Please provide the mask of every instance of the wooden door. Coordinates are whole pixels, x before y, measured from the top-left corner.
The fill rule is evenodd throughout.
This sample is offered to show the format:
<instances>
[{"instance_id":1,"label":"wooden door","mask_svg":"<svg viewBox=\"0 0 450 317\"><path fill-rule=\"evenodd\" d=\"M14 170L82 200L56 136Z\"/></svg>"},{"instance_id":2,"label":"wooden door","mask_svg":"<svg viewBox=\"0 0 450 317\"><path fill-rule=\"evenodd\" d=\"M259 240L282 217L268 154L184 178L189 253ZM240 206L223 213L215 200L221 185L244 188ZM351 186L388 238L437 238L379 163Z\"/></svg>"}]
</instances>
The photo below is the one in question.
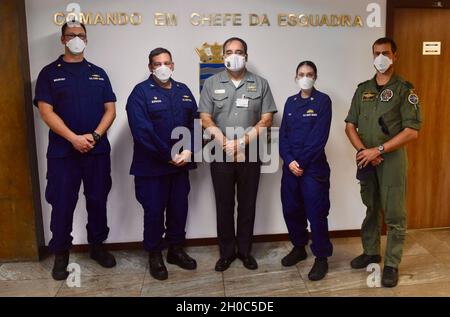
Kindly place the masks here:
<instances>
[{"instance_id":1,"label":"wooden door","mask_svg":"<svg viewBox=\"0 0 450 317\"><path fill-rule=\"evenodd\" d=\"M409 164L407 201L408 209L408 228L425 228L450 227L450 23L450 8L441 8L396 8L391 11L388 32L398 44L398 58L396 70L399 75L413 84L420 99L423 121L422 129L419 134L419 139L408 145ZM423 42L441 41L441 55L423 55Z\"/></svg>"}]
</instances>

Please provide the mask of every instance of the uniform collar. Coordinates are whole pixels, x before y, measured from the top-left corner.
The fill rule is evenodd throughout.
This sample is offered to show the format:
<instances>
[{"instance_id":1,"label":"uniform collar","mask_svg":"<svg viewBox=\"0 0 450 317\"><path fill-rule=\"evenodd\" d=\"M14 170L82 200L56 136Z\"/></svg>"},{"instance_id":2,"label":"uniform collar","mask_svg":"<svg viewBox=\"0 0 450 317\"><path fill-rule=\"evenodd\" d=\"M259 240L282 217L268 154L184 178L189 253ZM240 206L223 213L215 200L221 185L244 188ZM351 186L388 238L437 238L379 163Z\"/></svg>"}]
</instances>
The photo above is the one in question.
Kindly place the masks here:
<instances>
[{"instance_id":1,"label":"uniform collar","mask_svg":"<svg viewBox=\"0 0 450 317\"><path fill-rule=\"evenodd\" d=\"M306 99L301 97L301 90L294 98L294 100L303 104L303 103L307 103L311 101L317 100L318 96L318 92L314 86L310 97L306 98Z\"/></svg>"},{"instance_id":2,"label":"uniform collar","mask_svg":"<svg viewBox=\"0 0 450 317\"><path fill-rule=\"evenodd\" d=\"M150 75L148 79L150 86L151 89L155 89L160 88L166 90L158 85L154 79L152 75ZM172 88L176 88L181 89L181 86L179 82L177 82L171 78L170 79L170 80L172 84Z\"/></svg>"},{"instance_id":3,"label":"uniform collar","mask_svg":"<svg viewBox=\"0 0 450 317\"><path fill-rule=\"evenodd\" d=\"M389 80L383 87L383 89L384 89L398 82L399 80L399 76L395 73L394 73ZM374 75L371 81L370 80L372 88L377 89L378 84L377 83L376 79L376 75Z\"/></svg>"},{"instance_id":4,"label":"uniform collar","mask_svg":"<svg viewBox=\"0 0 450 317\"><path fill-rule=\"evenodd\" d=\"M66 67L64 66L67 64L71 64L64 61L63 58L64 55L60 55L60 56L55 63L56 68L59 69L69 72L72 72ZM92 67L91 63L90 63L84 58L82 62L79 64L82 64L84 66L85 70L90 70Z\"/></svg>"},{"instance_id":5,"label":"uniform collar","mask_svg":"<svg viewBox=\"0 0 450 317\"><path fill-rule=\"evenodd\" d=\"M224 83L231 82L226 69L218 74L219 78L220 83ZM241 83L246 82L255 82L255 78L254 74L247 70L246 71L244 78L241 81Z\"/></svg>"}]
</instances>

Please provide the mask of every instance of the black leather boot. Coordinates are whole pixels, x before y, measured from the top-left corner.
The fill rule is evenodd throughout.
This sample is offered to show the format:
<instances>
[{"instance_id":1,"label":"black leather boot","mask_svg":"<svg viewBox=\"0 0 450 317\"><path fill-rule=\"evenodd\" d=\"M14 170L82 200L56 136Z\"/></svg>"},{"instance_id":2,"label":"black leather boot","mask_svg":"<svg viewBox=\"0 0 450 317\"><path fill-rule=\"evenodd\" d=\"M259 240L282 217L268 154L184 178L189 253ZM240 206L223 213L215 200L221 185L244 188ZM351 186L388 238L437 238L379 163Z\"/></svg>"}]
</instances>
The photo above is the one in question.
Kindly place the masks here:
<instances>
[{"instance_id":1,"label":"black leather boot","mask_svg":"<svg viewBox=\"0 0 450 317\"><path fill-rule=\"evenodd\" d=\"M151 276L158 280L166 280L168 277L168 272L163 260L162 254L159 250L154 252L149 252L149 260L150 272Z\"/></svg>"},{"instance_id":2,"label":"black leather boot","mask_svg":"<svg viewBox=\"0 0 450 317\"><path fill-rule=\"evenodd\" d=\"M170 246L168 250L167 257L167 261L168 263L177 265L182 268L188 270L193 270L197 268L197 264L195 260L188 255L181 246Z\"/></svg>"},{"instance_id":3,"label":"black leather boot","mask_svg":"<svg viewBox=\"0 0 450 317\"><path fill-rule=\"evenodd\" d=\"M112 267L116 266L116 262L115 258L112 254L108 252L103 244L94 244L96 245L91 245L90 257L103 267L108 268L112 268Z\"/></svg>"},{"instance_id":4,"label":"black leather boot","mask_svg":"<svg viewBox=\"0 0 450 317\"><path fill-rule=\"evenodd\" d=\"M54 265L52 271L52 275L53 279L58 281L65 280L66 280L69 275L69 271L68 273L67 268L69 261L69 251L65 251L57 254L55 254Z\"/></svg>"}]
</instances>

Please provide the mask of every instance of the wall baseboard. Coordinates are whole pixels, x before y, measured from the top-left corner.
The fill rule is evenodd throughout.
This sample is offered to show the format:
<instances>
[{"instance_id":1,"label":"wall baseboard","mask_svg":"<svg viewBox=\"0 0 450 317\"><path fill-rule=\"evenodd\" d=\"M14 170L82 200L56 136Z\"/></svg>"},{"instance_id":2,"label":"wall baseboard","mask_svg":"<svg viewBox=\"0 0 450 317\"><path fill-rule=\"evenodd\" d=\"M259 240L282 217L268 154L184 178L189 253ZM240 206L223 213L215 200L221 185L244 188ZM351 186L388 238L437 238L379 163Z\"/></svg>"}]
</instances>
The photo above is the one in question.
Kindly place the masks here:
<instances>
[{"instance_id":1,"label":"wall baseboard","mask_svg":"<svg viewBox=\"0 0 450 317\"><path fill-rule=\"evenodd\" d=\"M114 243L106 244L108 249L112 251L135 250L143 250L143 242L125 242L123 243ZM264 242L268 242L289 241L289 237L288 234L269 234L265 235L257 235L253 237L253 242L257 243ZM202 246L217 245L219 240L215 237L211 238L205 238L187 239L185 243L186 246ZM360 230L340 230L338 231L330 231L330 237L333 238L360 237ZM89 252L89 244L84 244L82 245L74 245L71 250L71 252L80 253ZM48 247L41 248L41 257L49 255Z\"/></svg>"}]
</instances>

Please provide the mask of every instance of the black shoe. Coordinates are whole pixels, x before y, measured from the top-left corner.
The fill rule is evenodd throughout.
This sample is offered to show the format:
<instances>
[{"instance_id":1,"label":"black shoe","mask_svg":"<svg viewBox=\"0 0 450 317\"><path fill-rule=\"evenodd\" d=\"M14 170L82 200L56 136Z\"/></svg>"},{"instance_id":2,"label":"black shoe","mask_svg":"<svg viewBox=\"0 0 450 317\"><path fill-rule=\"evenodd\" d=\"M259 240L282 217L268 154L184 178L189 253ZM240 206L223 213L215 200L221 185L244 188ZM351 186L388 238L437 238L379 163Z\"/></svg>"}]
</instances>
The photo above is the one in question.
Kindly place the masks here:
<instances>
[{"instance_id":1,"label":"black shoe","mask_svg":"<svg viewBox=\"0 0 450 317\"><path fill-rule=\"evenodd\" d=\"M69 271L68 273L67 268L69 261L69 251L59 254L55 254L54 265L52 271L52 275L53 279L58 281L65 280L66 280L69 275Z\"/></svg>"},{"instance_id":2,"label":"black shoe","mask_svg":"<svg viewBox=\"0 0 450 317\"><path fill-rule=\"evenodd\" d=\"M398 268L391 267L389 266L385 266L383 270L382 280L381 282L384 287L395 287L398 283Z\"/></svg>"},{"instance_id":3,"label":"black shoe","mask_svg":"<svg viewBox=\"0 0 450 317\"><path fill-rule=\"evenodd\" d=\"M215 271L222 272L228 269L231 264L236 258L236 257L234 254L232 257L228 258L223 258L221 257L217 262L215 266Z\"/></svg>"},{"instance_id":4,"label":"black shoe","mask_svg":"<svg viewBox=\"0 0 450 317\"><path fill-rule=\"evenodd\" d=\"M323 279L327 273L328 271L328 265L327 258L319 258L317 257L311 270L308 275L309 280L313 281L317 281Z\"/></svg>"},{"instance_id":5,"label":"black shoe","mask_svg":"<svg viewBox=\"0 0 450 317\"><path fill-rule=\"evenodd\" d=\"M369 255L363 254L353 259L350 264L353 269L359 269L366 268L369 264L374 263L380 263L381 261L381 256L379 255Z\"/></svg>"},{"instance_id":6,"label":"black shoe","mask_svg":"<svg viewBox=\"0 0 450 317\"><path fill-rule=\"evenodd\" d=\"M284 257L281 261L282 265L287 267L295 265L299 262L306 259L307 258L307 254L304 247L300 247L294 246L290 253Z\"/></svg>"},{"instance_id":7,"label":"black shoe","mask_svg":"<svg viewBox=\"0 0 450 317\"><path fill-rule=\"evenodd\" d=\"M245 256L243 255L238 254L237 256L243 263L244 267L245 267L250 270L256 270L258 267L258 265L254 257L250 255Z\"/></svg>"},{"instance_id":8,"label":"black shoe","mask_svg":"<svg viewBox=\"0 0 450 317\"><path fill-rule=\"evenodd\" d=\"M168 272L163 260L163 258L161 252L157 251L158 252L149 252L149 260L150 272L151 276L158 280L166 280L168 277Z\"/></svg>"},{"instance_id":9,"label":"black shoe","mask_svg":"<svg viewBox=\"0 0 450 317\"><path fill-rule=\"evenodd\" d=\"M115 266L116 266L116 261L114 256L106 250L104 244L96 244L91 246L90 257L94 260L100 265L105 268L111 268Z\"/></svg>"},{"instance_id":10,"label":"black shoe","mask_svg":"<svg viewBox=\"0 0 450 317\"><path fill-rule=\"evenodd\" d=\"M181 246L170 246L168 250L167 257L167 261L168 263L177 265L182 268L188 270L193 270L197 268L197 264L195 260L188 255Z\"/></svg>"}]
</instances>

